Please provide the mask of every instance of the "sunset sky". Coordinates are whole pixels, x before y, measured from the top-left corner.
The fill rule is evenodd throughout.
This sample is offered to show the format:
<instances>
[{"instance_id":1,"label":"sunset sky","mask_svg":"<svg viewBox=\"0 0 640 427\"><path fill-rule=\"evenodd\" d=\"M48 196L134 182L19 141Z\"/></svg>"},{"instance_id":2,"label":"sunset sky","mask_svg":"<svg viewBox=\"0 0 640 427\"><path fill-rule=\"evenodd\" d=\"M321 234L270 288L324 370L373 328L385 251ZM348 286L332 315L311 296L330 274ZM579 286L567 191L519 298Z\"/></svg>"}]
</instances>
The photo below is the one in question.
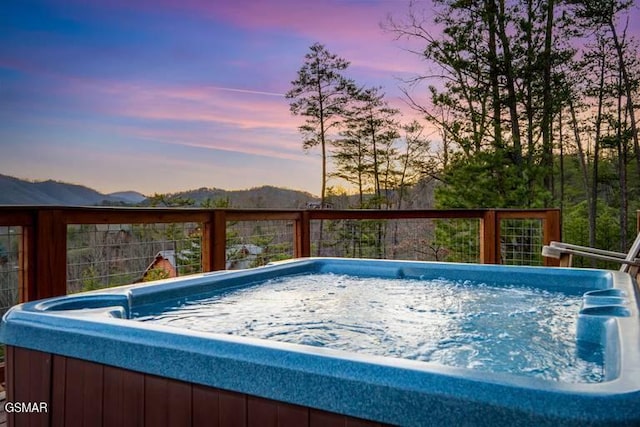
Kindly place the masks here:
<instances>
[{"instance_id":1,"label":"sunset sky","mask_svg":"<svg viewBox=\"0 0 640 427\"><path fill-rule=\"evenodd\" d=\"M317 41L352 63L347 74L361 84L383 87L393 105L402 106L398 78L407 78L424 70L425 65L416 57L404 51L393 35L379 29L389 13L401 19L408 9L406 0L91 0L4 0L0 6L0 174L35 180L53 179L86 185L103 192L134 190L149 194L205 187L240 189L266 184L303 190L320 194L319 151L303 152L297 127L303 119L291 116L285 95L311 44ZM430 1L421 3L429 11Z\"/></svg>"}]
</instances>

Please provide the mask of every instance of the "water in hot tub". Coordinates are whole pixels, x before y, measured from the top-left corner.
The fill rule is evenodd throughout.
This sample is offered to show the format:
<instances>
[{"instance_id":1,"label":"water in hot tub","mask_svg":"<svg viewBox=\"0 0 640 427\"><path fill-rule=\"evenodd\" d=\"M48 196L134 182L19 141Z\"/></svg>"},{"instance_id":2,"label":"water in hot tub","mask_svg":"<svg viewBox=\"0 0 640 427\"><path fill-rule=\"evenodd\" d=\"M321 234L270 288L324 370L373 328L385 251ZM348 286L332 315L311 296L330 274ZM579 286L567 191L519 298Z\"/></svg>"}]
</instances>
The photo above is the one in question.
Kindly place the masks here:
<instances>
[{"instance_id":1,"label":"water in hot tub","mask_svg":"<svg viewBox=\"0 0 640 427\"><path fill-rule=\"evenodd\" d=\"M444 280L423 280L368 278L331 274L318 274L279 278L253 286L228 291L162 308L162 313L139 313L138 320L202 331L253 337L383 356L404 358L493 372L506 372L565 382L598 382L604 379L603 365L577 357L575 328L582 297L532 287L510 286L506 287Z\"/></svg>"}]
</instances>

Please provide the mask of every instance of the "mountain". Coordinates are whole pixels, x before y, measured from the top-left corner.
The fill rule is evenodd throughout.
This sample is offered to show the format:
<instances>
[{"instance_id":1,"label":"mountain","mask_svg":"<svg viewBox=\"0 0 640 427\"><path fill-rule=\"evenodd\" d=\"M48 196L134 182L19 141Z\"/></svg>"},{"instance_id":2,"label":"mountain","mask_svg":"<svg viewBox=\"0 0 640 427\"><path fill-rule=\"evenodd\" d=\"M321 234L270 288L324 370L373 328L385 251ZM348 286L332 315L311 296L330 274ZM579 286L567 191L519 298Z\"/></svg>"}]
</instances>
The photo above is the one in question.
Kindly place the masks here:
<instances>
[{"instance_id":1,"label":"mountain","mask_svg":"<svg viewBox=\"0 0 640 427\"><path fill-rule=\"evenodd\" d=\"M134 191L125 191L105 194L81 185L71 184L50 180L39 182L28 181L0 174L0 205L47 205L70 206L93 206L98 205L121 206L125 205L152 206L152 199L160 200L155 196L148 198L142 194ZM309 203L318 204L319 198L307 192L270 186L263 186L244 190L226 190L215 188L201 188L193 190L161 195L163 202L157 206L177 205L179 201L192 200L197 208L208 200L213 206L237 208L296 209L309 207ZM406 209L428 209L433 208L434 181L421 181L406 189L401 208ZM337 195L328 199L334 209L350 209L359 205L358 195ZM393 200L397 199L397 194L393 191L388 195ZM365 195L365 199L370 199L373 195Z\"/></svg>"},{"instance_id":2,"label":"mountain","mask_svg":"<svg viewBox=\"0 0 640 427\"><path fill-rule=\"evenodd\" d=\"M0 205L57 205L61 206L128 205L147 205L151 204L144 195L133 191L127 191L105 194L81 185L71 184L50 180L39 182L28 181L0 174ZM179 198L186 199L193 199L198 207L204 201L208 199L219 203L228 201L230 207L239 208L270 208L274 209L303 208L310 202L317 202L318 198L308 193L299 191L268 186L264 186L247 190L228 191L214 188L204 188L165 195L168 201Z\"/></svg>"},{"instance_id":3,"label":"mountain","mask_svg":"<svg viewBox=\"0 0 640 427\"><path fill-rule=\"evenodd\" d=\"M319 199L311 194L306 192L270 186L262 186L245 190L233 190L229 191L215 188L203 188L170 194L167 200L178 199L191 199L195 201L197 206L201 205L204 201L208 199L214 202L229 202L229 206L235 208L268 208L275 209L304 208L310 202L317 202Z\"/></svg>"},{"instance_id":4,"label":"mountain","mask_svg":"<svg viewBox=\"0 0 640 427\"><path fill-rule=\"evenodd\" d=\"M147 197L139 192L131 191L124 191L120 192L116 192L106 195L112 198L117 199L129 204L137 204L143 202Z\"/></svg>"},{"instance_id":5,"label":"mountain","mask_svg":"<svg viewBox=\"0 0 640 427\"><path fill-rule=\"evenodd\" d=\"M0 174L0 205L69 205L86 206L106 204L122 204L131 203L126 197L107 195L81 185L71 184L50 180L39 182L32 182Z\"/></svg>"}]
</instances>

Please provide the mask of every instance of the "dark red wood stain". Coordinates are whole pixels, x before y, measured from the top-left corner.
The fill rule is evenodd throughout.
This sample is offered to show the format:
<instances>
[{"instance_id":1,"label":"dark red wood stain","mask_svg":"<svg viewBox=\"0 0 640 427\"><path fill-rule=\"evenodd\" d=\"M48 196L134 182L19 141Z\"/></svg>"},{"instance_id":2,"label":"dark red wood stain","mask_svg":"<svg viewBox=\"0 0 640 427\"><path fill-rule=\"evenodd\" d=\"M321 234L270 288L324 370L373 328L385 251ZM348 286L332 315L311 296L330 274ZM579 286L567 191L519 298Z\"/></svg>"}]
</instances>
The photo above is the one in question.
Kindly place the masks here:
<instances>
[{"instance_id":1,"label":"dark red wood stain","mask_svg":"<svg viewBox=\"0 0 640 427\"><path fill-rule=\"evenodd\" d=\"M83 426L99 426L102 424L103 404L103 390L104 392L103 377L104 365L83 361L82 364L83 397L82 414Z\"/></svg>"},{"instance_id":2,"label":"dark red wood stain","mask_svg":"<svg viewBox=\"0 0 640 427\"><path fill-rule=\"evenodd\" d=\"M64 407L65 421L64 425L70 427L76 426L81 427L83 424L84 387L83 380L83 362L76 359L66 358L65 395L65 405Z\"/></svg>"},{"instance_id":3,"label":"dark red wood stain","mask_svg":"<svg viewBox=\"0 0 640 427\"><path fill-rule=\"evenodd\" d=\"M331 413L326 412L314 409L310 409L310 427L345 427L346 423L345 416L337 414Z\"/></svg>"},{"instance_id":4,"label":"dark red wood stain","mask_svg":"<svg viewBox=\"0 0 640 427\"><path fill-rule=\"evenodd\" d=\"M144 421L143 401L144 397L144 375L142 374L108 366L104 366L103 426L108 427L123 427L144 426Z\"/></svg>"},{"instance_id":5,"label":"dark red wood stain","mask_svg":"<svg viewBox=\"0 0 640 427\"><path fill-rule=\"evenodd\" d=\"M360 419L354 418L347 418L346 421L346 427L382 427L383 425L379 423Z\"/></svg>"},{"instance_id":6,"label":"dark red wood stain","mask_svg":"<svg viewBox=\"0 0 640 427\"><path fill-rule=\"evenodd\" d=\"M103 426L107 427L123 425L125 424L126 417L124 417L124 390L123 381L124 373L122 370L108 366L104 366L104 389L103 404L106 409L103 414Z\"/></svg>"},{"instance_id":7,"label":"dark red wood stain","mask_svg":"<svg viewBox=\"0 0 640 427\"><path fill-rule=\"evenodd\" d=\"M65 418L66 395L66 366L67 358L59 355L53 355L52 389L52 394L51 399L52 405L50 411L53 427L63 427Z\"/></svg>"},{"instance_id":8,"label":"dark red wood stain","mask_svg":"<svg viewBox=\"0 0 640 427\"><path fill-rule=\"evenodd\" d=\"M277 403L272 401L252 396L248 396L247 403L248 427L278 427L278 410Z\"/></svg>"},{"instance_id":9,"label":"dark red wood stain","mask_svg":"<svg viewBox=\"0 0 640 427\"><path fill-rule=\"evenodd\" d=\"M219 390L219 420L220 426L227 427L247 427L247 395L223 390Z\"/></svg>"},{"instance_id":10,"label":"dark red wood stain","mask_svg":"<svg viewBox=\"0 0 640 427\"><path fill-rule=\"evenodd\" d=\"M152 427L159 427L168 426L167 421L168 409L164 402L167 391L167 379L154 376L145 376L144 387L144 418L145 426Z\"/></svg>"},{"instance_id":11,"label":"dark red wood stain","mask_svg":"<svg viewBox=\"0 0 640 427\"><path fill-rule=\"evenodd\" d=\"M192 384L175 380L167 380L167 392L164 403L167 407L168 411L167 421L169 426L176 427L188 427L192 425L192 391L191 393Z\"/></svg>"},{"instance_id":12,"label":"dark red wood stain","mask_svg":"<svg viewBox=\"0 0 640 427\"><path fill-rule=\"evenodd\" d=\"M278 413L278 427L309 427L309 408L279 402L277 403Z\"/></svg>"},{"instance_id":13,"label":"dark red wood stain","mask_svg":"<svg viewBox=\"0 0 640 427\"><path fill-rule=\"evenodd\" d=\"M13 384L9 386L10 393L9 400L13 402L44 402L50 406L51 368L51 354L19 348L15 348L6 363L13 376ZM9 424L15 426L28 426L33 427L50 425L49 413L15 413L9 415L8 420Z\"/></svg>"},{"instance_id":14,"label":"dark red wood stain","mask_svg":"<svg viewBox=\"0 0 640 427\"><path fill-rule=\"evenodd\" d=\"M123 374L123 402L124 422L122 426L144 426L144 387L145 375L141 373L115 368L120 370ZM110 410L105 404L105 411Z\"/></svg>"},{"instance_id":15,"label":"dark red wood stain","mask_svg":"<svg viewBox=\"0 0 640 427\"><path fill-rule=\"evenodd\" d=\"M218 390L208 387L193 384L192 389L193 426L201 426L220 427L219 418L220 420L219 401L219 394Z\"/></svg>"},{"instance_id":16,"label":"dark red wood stain","mask_svg":"<svg viewBox=\"0 0 640 427\"><path fill-rule=\"evenodd\" d=\"M15 387L14 370L15 366L14 357L15 347L5 346L5 369L6 381L5 385L6 389L6 401L15 401ZM15 425L15 416L11 413L7 413L7 420L11 425Z\"/></svg>"},{"instance_id":17,"label":"dark red wood stain","mask_svg":"<svg viewBox=\"0 0 640 427\"><path fill-rule=\"evenodd\" d=\"M45 414L7 414L9 426L86 426L123 427L135 426L254 427L373 427L381 424L276 401L126 370L101 364L20 348L6 347L7 401L44 402L49 403L49 412Z\"/></svg>"}]
</instances>

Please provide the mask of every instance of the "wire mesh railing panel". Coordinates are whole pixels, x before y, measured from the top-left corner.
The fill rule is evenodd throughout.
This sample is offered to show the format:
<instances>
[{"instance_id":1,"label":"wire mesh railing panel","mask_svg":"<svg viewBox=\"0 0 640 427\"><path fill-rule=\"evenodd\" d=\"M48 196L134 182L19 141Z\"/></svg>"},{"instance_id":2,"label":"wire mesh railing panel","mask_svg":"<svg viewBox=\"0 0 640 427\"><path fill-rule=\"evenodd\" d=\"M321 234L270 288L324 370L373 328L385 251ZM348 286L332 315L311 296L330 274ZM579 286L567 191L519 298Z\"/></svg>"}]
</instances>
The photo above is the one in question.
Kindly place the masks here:
<instances>
[{"instance_id":1,"label":"wire mesh railing panel","mask_svg":"<svg viewBox=\"0 0 640 427\"><path fill-rule=\"evenodd\" d=\"M479 262L479 219L391 219L389 220L315 220L311 222L311 252L313 256L410 260L446 261L453 262Z\"/></svg>"},{"instance_id":2,"label":"wire mesh railing panel","mask_svg":"<svg viewBox=\"0 0 640 427\"><path fill-rule=\"evenodd\" d=\"M543 221L539 219L502 219L500 222L500 263L508 265L525 265L532 266L543 265L544 262L541 254L543 243Z\"/></svg>"},{"instance_id":3,"label":"wire mesh railing panel","mask_svg":"<svg viewBox=\"0 0 640 427\"><path fill-rule=\"evenodd\" d=\"M4 315L7 310L12 306L18 303L19 293L19 282L21 273L20 257L22 234L22 227L2 226L0 228L0 316Z\"/></svg>"},{"instance_id":4,"label":"wire mesh railing panel","mask_svg":"<svg viewBox=\"0 0 640 427\"><path fill-rule=\"evenodd\" d=\"M202 233L202 225L197 223L157 223L155 224L73 224L67 226L67 292L71 293L198 273L202 271L201 253Z\"/></svg>"},{"instance_id":5,"label":"wire mesh railing panel","mask_svg":"<svg viewBox=\"0 0 640 427\"><path fill-rule=\"evenodd\" d=\"M19 302L19 293L20 275L23 273L20 261L20 251L23 249L21 244L23 231L22 227L16 226L0 226L0 317L4 315L8 309ZM0 346L0 363L4 361L4 346Z\"/></svg>"},{"instance_id":6,"label":"wire mesh railing panel","mask_svg":"<svg viewBox=\"0 0 640 427\"><path fill-rule=\"evenodd\" d=\"M227 222L226 239L226 269L231 270L250 268L265 265L270 262L294 258L294 222L289 220L265 220L263 221L233 221Z\"/></svg>"}]
</instances>

